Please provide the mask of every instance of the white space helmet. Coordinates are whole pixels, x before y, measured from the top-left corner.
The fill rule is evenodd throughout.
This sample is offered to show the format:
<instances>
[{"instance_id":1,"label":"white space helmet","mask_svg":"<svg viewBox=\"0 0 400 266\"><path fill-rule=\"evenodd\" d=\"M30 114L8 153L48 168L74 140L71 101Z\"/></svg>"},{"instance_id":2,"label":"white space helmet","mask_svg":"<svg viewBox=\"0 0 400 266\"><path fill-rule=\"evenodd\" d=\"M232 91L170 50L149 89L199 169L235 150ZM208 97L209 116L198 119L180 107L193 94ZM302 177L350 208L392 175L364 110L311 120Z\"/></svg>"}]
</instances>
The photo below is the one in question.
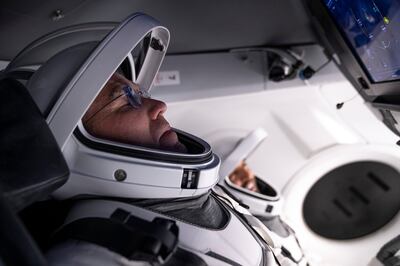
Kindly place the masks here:
<instances>
[{"instance_id":1,"label":"white space helmet","mask_svg":"<svg viewBox=\"0 0 400 266\"><path fill-rule=\"evenodd\" d=\"M169 31L153 18L139 12L130 16L117 26L112 23L101 23L80 25L63 29L48 35L32 43L11 62L6 71L10 73L16 73L27 68L32 69L32 65L41 65L28 81L28 88L47 120L50 127L67 160L71 173L69 180L62 188L55 192L55 196L66 198L83 195L136 198L164 198L192 196L205 193L217 183L218 179L219 158L211 152L211 148L205 141L185 132L175 129L179 140L187 149L186 153L150 148L97 138L86 131L81 121L83 115L103 87L117 69L122 68L128 76L145 91L149 91L164 57L169 43Z\"/></svg>"}]
</instances>

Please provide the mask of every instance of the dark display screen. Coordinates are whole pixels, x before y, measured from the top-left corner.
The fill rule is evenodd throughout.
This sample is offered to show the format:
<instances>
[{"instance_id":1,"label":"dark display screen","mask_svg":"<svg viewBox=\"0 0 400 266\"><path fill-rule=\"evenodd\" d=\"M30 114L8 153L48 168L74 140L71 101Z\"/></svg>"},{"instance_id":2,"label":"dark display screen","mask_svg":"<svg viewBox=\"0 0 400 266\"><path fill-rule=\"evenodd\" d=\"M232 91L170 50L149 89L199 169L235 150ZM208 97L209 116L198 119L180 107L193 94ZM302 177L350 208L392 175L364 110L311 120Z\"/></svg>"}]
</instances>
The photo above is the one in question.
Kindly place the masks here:
<instances>
[{"instance_id":1,"label":"dark display screen","mask_svg":"<svg viewBox=\"0 0 400 266\"><path fill-rule=\"evenodd\" d=\"M381 82L400 79L400 0L323 0L331 15L345 37L369 76L372 82Z\"/></svg>"}]
</instances>

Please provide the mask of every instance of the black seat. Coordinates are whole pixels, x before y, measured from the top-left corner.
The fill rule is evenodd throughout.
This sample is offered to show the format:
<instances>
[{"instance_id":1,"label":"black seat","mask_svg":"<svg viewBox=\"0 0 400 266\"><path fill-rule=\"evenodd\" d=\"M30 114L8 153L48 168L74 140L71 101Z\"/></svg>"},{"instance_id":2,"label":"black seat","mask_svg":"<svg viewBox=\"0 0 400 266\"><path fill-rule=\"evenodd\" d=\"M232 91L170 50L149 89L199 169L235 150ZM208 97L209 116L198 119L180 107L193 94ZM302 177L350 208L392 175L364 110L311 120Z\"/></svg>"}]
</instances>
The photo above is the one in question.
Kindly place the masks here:
<instances>
[{"instance_id":1,"label":"black seat","mask_svg":"<svg viewBox=\"0 0 400 266\"><path fill-rule=\"evenodd\" d=\"M66 182L69 174L68 167L60 150L44 118L25 87L17 81L10 79L2 79L0 83L0 218L0 260L7 265L46 265L45 260L17 216L18 212L37 201L46 198L52 192Z\"/></svg>"}]
</instances>

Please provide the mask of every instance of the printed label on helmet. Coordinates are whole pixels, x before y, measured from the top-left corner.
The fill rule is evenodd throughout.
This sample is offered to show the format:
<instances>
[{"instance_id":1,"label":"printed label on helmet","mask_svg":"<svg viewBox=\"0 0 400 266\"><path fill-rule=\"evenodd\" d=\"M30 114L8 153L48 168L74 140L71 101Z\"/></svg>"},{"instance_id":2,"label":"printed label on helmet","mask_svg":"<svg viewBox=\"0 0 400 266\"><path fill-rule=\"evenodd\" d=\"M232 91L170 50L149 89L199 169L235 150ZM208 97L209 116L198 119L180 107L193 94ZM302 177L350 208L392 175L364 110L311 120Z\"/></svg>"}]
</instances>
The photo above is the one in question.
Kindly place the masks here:
<instances>
[{"instance_id":1,"label":"printed label on helmet","mask_svg":"<svg viewBox=\"0 0 400 266\"><path fill-rule=\"evenodd\" d=\"M180 85L180 75L179 71L159 71L154 81L154 86L163 86Z\"/></svg>"}]
</instances>

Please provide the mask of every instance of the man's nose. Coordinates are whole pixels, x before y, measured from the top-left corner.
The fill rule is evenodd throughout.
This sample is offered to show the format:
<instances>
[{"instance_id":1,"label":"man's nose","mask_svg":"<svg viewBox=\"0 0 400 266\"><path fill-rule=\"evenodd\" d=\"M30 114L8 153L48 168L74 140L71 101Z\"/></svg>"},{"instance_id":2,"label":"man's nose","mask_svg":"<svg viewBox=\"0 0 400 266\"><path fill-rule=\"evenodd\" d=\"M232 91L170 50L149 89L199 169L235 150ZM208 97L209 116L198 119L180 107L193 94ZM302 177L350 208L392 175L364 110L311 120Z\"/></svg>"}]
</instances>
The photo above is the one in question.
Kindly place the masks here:
<instances>
[{"instance_id":1,"label":"man's nose","mask_svg":"<svg viewBox=\"0 0 400 266\"><path fill-rule=\"evenodd\" d=\"M158 100L152 99L144 99L142 100L146 101L149 106L149 115L152 120L156 120L159 116L166 112L167 108L167 105L163 102Z\"/></svg>"}]
</instances>

